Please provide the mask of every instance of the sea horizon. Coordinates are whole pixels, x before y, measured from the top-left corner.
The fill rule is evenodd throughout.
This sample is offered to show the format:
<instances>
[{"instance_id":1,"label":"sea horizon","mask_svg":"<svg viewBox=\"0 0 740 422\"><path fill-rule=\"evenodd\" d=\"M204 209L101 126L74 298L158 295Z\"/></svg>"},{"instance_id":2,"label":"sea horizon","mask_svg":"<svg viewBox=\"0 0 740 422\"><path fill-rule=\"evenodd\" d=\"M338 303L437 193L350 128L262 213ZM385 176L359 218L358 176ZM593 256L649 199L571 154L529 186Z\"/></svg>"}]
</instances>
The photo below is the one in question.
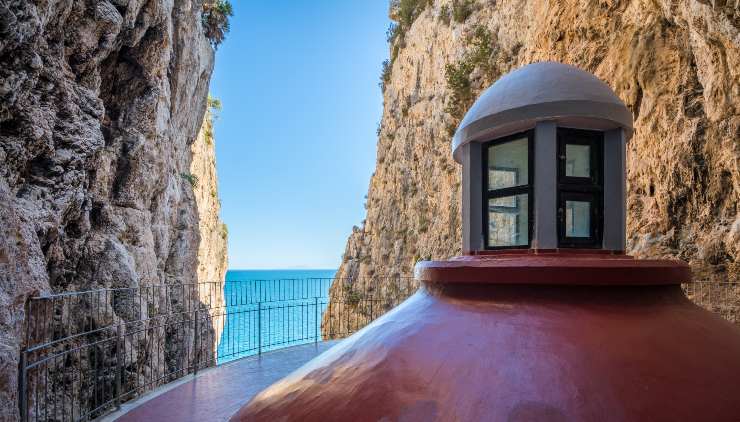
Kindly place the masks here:
<instances>
[{"instance_id":1,"label":"sea horizon","mask_svg":"<svg viewBox=\"0 0 740 422\"><path fill-rule=\"evenodd\" d=\"M227 271L289 271L294 270L298 271L302 270L311 271L336 271L339 269L331 268L311 268L305 267L307 268L297 267L287 267L285 268L228 268Z\"/></svg>"},{"instance_id":2,"label":"sea horizon","mask_svg":"<svg viewBox=\"0 0 740 422\"><path fill-rule=\"evenodd\" d=\"M317 268L307 269L287 268L283 269L277 268L269 269L228 269L225 275L225 282L261 279L279 279L322 278L333 278L339 269L333 269Z\"/></svg>"},{"instance_id":3,"label":"sea horizon","mask_svg":"<svg viewBox=\"0 0 740 422\"><path fill-rule=\"evenodd\" d=\"M223 290L227 308L232 310L227 314L217 348L217 358L219 364L243 357L286 346L314 342L320 330L320 323L327 306L327 300L315 301L314 296L328 298L330 281L336 275L337 269L231 269L226 272ZM266 346L261 346L261 338L265 341ZM303 333L296 338L296 332ZM259 300L264 302L258 305ZM261 320L267 323L262 325Z\"/></svg>"}]
</instances>

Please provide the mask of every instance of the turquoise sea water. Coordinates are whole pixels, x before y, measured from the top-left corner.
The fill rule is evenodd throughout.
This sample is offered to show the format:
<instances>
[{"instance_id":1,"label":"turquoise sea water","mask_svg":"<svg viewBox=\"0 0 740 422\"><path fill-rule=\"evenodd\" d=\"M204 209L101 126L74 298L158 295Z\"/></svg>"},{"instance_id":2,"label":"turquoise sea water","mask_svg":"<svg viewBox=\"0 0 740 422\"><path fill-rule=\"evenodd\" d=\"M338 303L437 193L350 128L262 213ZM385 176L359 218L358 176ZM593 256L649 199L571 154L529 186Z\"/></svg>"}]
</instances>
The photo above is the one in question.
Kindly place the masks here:
<instances>
[{"instance_id":1,"label":"turquoise sea water","mask_svg":"<svg viewBox=\"0 0 740 422\"><path fill-rule=\"evenodd\" d=\"M316 341L319 332L321 318L327 306L328 289L337 270L277 270L227 270L224 288L224 294L227 305L223 328L218 347L218 364L243 357L278 348Z\"/></svg>"}]
</instances>

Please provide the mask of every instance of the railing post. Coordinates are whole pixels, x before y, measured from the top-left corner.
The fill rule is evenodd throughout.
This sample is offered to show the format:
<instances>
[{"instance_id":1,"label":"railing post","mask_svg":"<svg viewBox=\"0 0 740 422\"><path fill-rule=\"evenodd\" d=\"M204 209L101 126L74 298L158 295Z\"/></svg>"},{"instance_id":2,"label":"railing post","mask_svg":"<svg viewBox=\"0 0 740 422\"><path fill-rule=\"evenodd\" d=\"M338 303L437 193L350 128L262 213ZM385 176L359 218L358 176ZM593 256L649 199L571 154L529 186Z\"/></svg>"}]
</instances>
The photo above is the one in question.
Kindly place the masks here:
<instances>
[{"instance_id":1,"label":"railing post","mask_svg":"<svg viewBox=\"0 0 740 422\"><path fill-rule=\"evenodd\" d=\"M374 299L372 294L370 297L370 322L374 321L374 316L373 307Z\"/></svg>"},{"instance_id":2,"label":"railing post","mask_svg":"<svg viewBox=\"0 0 740 422\"><path fill-rule=\"evenodd\" d=\"M20 352L19 362L20 370L18 385L20 420L22 422L27 422L29 417L28 413L28 371L27 367L28 363L28 348L31 343L31 317L30 313L32 297L27 297L24 304L25 334L25 340L23 344L23 347Z\"/></svg>"},{"instance_id":3,"label":"railing post","mask_svg":"<svg viewBox=\"0 0 740 422\"><path fill-rule=\"evenodd\" d=\"M314 304L315 310L314 315L315 335L315 343L318 343L319 334L318 313L318 298L319 297L315 296Z\"/></svg>"},{"instance_id":4,"label":"railing post","mask_svg":"<svg viewBox=\"0 0 740 422\"><path fill-rule=\"evenodd\" d=\"M115 405L117 410L120 410L121 404L121 384L123 373L123 364L122 357L124 345L123 338L123 323L119 322L117 329L116 363L116 371L115 394Z\"/></svg>"},{"instance_id":5,"label":"railing post","mask_svg":"<svg viewBox=\"0 0 740 422\"><path fill-rule=\"evenodd\" d=\"M27 387L28 383L27 376L27 352L25 348L20 352L20 372L18 392L19 396L19 402L20 418L21 422L28 422L28 406ZM25 318L29 318L27 314Z\"/></svg>"},{"instance_id":6,"label":"railing post","mask_svg":"<svg viewBox=\"0 0 740 422\"><path fill-rule=\"evenodd\" d=\"M258 325L257 329L258 333L258 355L261 355L262 351L262 328L261 323L262 305L261 301L259 302L258 303L258 313L257 317L258 321Z\"/></svg>"},{"instance_id":7,"label":"railing post","mask_svg":"<svg viewBox=\"0 0 740 422\"><path fill-rule=\"evenodd\" d=\"M193 374L197 376L198 368L198 360L199 352L198 345L199 335L199 331L198 304L196 307L194 314L194 333L193 364Z\"/></svg>"}]
</instances>

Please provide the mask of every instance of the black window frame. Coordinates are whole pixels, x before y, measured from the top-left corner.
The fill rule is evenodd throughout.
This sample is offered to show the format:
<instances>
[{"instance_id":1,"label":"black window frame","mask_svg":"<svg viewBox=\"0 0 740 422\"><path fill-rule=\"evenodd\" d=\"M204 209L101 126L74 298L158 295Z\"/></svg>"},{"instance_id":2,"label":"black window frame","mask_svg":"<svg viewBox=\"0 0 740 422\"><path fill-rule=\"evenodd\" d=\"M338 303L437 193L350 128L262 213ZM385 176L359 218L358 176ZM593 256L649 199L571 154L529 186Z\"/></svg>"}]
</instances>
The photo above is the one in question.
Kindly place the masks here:
<instances>
[{"instance_id":1,"label":"black window frame","mask_svg":"<svg viewBox=\"0 0 740 422\"><path fill-rule=\"evenodd\" d=\"M557 216L558 248L580 248L589 249L602 247L603 239L603 170L604 162L603 151L604 133L600 131L565 128L557 128L557 179ZM590 202L590 237L566 237L566 217L565 206L567 200L586 201ZM566 144L590 145L590 177L580 177L566 176Z\"/></svg>"},{"instance_id":2,"label":"black window frame","mask_svg":"<svg viewBox=\"0 0 740 422\"><path fill-rule=\"evenodd\" d=\"M525 249L529 249L532 243L533 227L534 193L534 130L529 130L493 140L483 143L481 148L482 160L482 170L481 175L483 179L482 183L483 233L483 245L485 250ZM504 246L489 246L489 199L525 194L525 192L528 196L528 208L527 212L528 223L527 244ZM528 183L523 185L492 190L489 190L488 163L489 149L490 147L521 139L522 138L527 138L528 148Z\"/></svg>"}]
</instances>

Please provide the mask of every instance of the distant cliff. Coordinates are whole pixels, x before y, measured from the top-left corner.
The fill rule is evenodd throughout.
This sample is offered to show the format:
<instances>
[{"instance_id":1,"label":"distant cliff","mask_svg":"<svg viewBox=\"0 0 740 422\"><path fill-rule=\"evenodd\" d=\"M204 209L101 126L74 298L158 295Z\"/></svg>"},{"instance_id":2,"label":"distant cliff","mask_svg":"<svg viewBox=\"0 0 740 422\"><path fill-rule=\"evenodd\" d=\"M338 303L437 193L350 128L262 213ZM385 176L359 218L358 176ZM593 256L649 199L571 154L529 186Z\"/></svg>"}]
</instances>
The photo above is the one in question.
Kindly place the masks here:
<instances>
[{"instance_id":1,"label":"distant cliff","mask_svg":"<svg viewBox=\"0 0 740 422\"><path fill-rule=\"evenodd\" d=\"M384 90L384 108L378 137L376 168L368 189L366 221L350 235L337 278L368 278L379 275L410 275L417 259L443 259L460 253L460 167L451 158L450 143L452 133L472 101L502 74L534 61L557 60L592 72L608 83L633 112L636 131L628 147L628 252L640 257L674 257L689 261L699 280L737 280L740 275L740 98L740 10L734 2L641 0L625 1L569 0L550 2L527 0L433 0L393 0L390 13L396 24L389 31L391 59L384 66L381 82Z\"/></svg>"},{"instance_id":2,"label":"distant cliff","mask_svg":"<svg viewBox=\"0 0 740 422\"><path fill-rule=\"evenodd\" d=\"M200 238L197 251L197 281L201 283L199 295L211 301L210 306L212 314L222 313L225 300L220 282L224 281L228 263L227 246L228 231L220 216L221 204L218 193L218 182L216 168L215 145L216 141L213 124L214 115L211 109L205 113L203 123L197 136L191 147L192 159L190 166L190 175L193 179L193 191L197 205L199 234ZM215 335L211 337L214 341L213 348L217 349L222 327L221 323L214 323L213 327Z\"/></svg>"},{"instance_id":3,"label":"distant cliff","mask_svg":"<svg viewBox=\"0 0 740 422\"><path fill-rule=\"evenodd\" d=\"M86 1L58 0L43 2L12 0L0 3L0 380L0 420L11 420L17 416L16 387L24 301L32 293L176 283L193 283L204 278L215 280L224 276L225 245L218 215L212 145L195 138L203 122L214 57L213 41L205 36L202 1Z\"/></svg>"},{"instance_id":4,"label":"distant cliff","mask_svg":"<svg viewBox=\"0 0 740 422\"><path fill-rule=\"evenodd\" d=\"M210 110L205 115L200 131L191 147L192 157L190 172L197 179L193 190L198 208L200 240L198 248L198 264L197 273L199 282L220 282L224 280L227 267L227 243L228 231L220 216L221 204L218 193L218 182L216 170L215 141L213 122L214 116Z\"/></svg>"}]
</instances>

